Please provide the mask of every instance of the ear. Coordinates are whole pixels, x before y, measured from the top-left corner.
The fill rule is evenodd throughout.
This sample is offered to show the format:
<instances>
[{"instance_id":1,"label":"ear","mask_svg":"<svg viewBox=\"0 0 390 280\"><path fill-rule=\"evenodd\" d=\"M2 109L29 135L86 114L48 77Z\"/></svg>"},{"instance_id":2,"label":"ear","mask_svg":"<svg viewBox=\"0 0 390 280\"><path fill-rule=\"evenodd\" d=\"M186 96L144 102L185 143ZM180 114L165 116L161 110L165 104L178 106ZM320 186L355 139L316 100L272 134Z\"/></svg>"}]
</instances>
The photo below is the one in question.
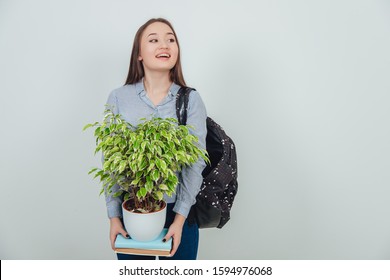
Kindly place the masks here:
<instances>
[{"instance_id":1,"label":"ear","mask_svg":"<svg viewBox=\"0 0 390 280\"><path fill-rule=\"evenodd\" d=\"M138 59L140 61L142 61L143 60L141 56L139 54Z\"/></svg>"}]
</instances>

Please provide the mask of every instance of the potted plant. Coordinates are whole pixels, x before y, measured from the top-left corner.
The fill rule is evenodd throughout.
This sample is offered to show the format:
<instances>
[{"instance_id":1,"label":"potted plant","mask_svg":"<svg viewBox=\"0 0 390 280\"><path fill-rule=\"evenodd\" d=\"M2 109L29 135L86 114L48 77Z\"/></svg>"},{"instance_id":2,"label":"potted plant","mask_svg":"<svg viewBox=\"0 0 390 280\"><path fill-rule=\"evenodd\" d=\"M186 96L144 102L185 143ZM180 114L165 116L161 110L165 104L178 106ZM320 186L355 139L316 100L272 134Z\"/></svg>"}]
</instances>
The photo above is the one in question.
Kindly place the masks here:
<instances>
[{"instance_id":1,"label":"potted plant","mask_svg":"<svg viewBox=\"0 0 390 280\"><path fill-rule=\"evenodd\" d=\"M161 232L165 222L166 204L163 199L166 193L169 197L175 192L178 181L176 173L184 167L194 163L201 157L208 163L207 151L196 146L197 137L189 133L189 126L179 125L176 119L170 118L163 119L154 117L141 119L139 124L135 126L125 121L120 114L115 114L111 109L107 107L103 121L85 125L84 130L90 127L95 127L96 146L95 153L101 151L104 158L103 168L92 168L88 174L94 174L94 178L99 177L103 185L100 194L105 192L116 197L124 194L124 201L122 205L124 225L127 231L133 239L144 241L155 239ZM111 189L115 184L119 185L119 190L113 194ZM146 228L154 225L154 230ZM146 223L147 218L152 220Z\"/></svg>"}]
</instances>

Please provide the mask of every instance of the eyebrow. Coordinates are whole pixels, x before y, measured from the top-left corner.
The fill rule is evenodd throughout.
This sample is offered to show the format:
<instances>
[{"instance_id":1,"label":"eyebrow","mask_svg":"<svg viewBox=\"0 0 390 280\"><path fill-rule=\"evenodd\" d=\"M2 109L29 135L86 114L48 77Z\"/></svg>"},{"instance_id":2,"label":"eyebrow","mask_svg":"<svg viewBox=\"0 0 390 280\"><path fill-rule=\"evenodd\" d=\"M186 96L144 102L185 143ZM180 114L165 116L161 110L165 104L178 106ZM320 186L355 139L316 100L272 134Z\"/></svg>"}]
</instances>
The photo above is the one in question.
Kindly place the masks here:
<instances>
[{"instance_id":1,"label":"eyebrow","mask_svg":"<svg viewBox=\"0 0 390 280\"><path fill-rule=\"evenodd\" d=\"M150 33L148 36L148 37L152 35L157 35L157 33ZM165 34L170 35L175 35L171 32L168 32Z\"/></svg>"}]
</instances>

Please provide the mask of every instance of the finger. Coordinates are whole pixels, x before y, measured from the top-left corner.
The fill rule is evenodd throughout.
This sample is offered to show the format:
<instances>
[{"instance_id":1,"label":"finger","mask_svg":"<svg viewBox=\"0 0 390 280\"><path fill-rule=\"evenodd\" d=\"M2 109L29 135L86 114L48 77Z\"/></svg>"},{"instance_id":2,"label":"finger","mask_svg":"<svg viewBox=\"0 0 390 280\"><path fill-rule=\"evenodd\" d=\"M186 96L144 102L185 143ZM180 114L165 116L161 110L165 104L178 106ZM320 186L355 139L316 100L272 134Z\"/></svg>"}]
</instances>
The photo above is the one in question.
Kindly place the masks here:
<instances>
[{"instance_id":1,"label":"finger","mask_svg":"<svg viewBox=\"0 0 390 280\"><path fill-rule=\"evenodd\" d=\"M172 242L173 244L172 249L170 253L171 256L173 256L176 252L180 244L180 240L176 238L173 238L173 242Z\"/></svg>"},{"instance_id":2,"label":"finger","mask_svg":"<svg viewBox=\"0 0 390 280\"><path fill-rule=\"evenodd\" d=\"M130 238L129 234L123 229L121 229L120 232L121 235L126 238Z\"/></svg>"},{"instance_id":3,"label":"finger","mask_svg":"<svg viewBox=\"0 0 390 280\"><path fill-rule=\"evenodd\" d=\"M174 234L168 231L166 235L163 237L162 241L164 242L168 241L172 236Z\"/></svg>"},{"instance_id":4,"label":"finger","mask_svg":"<svg viewBox=\"0 0 390 280\"><path fill-rule=\"evenodd\" d=\"M112 250L115 250L115 244L116 236L117 235L114 234L110 235L110 239Z\"/></svg>"},{"instance_id":5,"label":"finger","mask_svg":"<svg viewBox=\"0 0 390 280\"><path fill-rule=\"evenodd\" d=\"M117 234L119 234L119 233L124 237L126 238L130 238L130 237L127 232L123 229L121 229L118 233L114 233L110 235L111 246L114 251L115 249L115 243L117 236Z\"/></svg>"}]
</instances>

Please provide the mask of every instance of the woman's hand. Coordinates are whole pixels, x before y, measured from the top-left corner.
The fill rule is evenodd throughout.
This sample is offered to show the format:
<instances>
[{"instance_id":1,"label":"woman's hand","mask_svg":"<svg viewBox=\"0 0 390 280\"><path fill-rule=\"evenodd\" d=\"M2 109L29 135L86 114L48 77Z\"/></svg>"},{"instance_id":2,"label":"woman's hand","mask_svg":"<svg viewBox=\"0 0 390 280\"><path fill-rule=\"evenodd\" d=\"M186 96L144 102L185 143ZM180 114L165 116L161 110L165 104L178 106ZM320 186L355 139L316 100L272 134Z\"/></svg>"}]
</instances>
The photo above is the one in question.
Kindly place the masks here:
<instances>
[{"instance_id":1,"label":"woman's hand","mask_svg":"<svg viewBox=\"0 0 390 280\"><path fill-rule=\"evenodd\" d=\"M173 256L176 252L180 244L181 240L183 226L186 218L180 214L176 214L175 218L173 222L170 226L166 235L164 236L163 241L169 240L169 238L173 237L173 244L171 252L171 256Z\"/></svg>"},{"instance_id":2,"label":"woman's hand","mask_svg":"<svg viewBox=\"0 0 390 280\"><path fill-rule=\"evenodd\" d=\"M119 217L112 217L114 218L110 218L110 238L111 246L113 250L115 249L115 245L114 245L116 238L117 235L120 234L126 238L129 238L129 236L127 232L125 230Z\"/></svg>"}]
</instances>

